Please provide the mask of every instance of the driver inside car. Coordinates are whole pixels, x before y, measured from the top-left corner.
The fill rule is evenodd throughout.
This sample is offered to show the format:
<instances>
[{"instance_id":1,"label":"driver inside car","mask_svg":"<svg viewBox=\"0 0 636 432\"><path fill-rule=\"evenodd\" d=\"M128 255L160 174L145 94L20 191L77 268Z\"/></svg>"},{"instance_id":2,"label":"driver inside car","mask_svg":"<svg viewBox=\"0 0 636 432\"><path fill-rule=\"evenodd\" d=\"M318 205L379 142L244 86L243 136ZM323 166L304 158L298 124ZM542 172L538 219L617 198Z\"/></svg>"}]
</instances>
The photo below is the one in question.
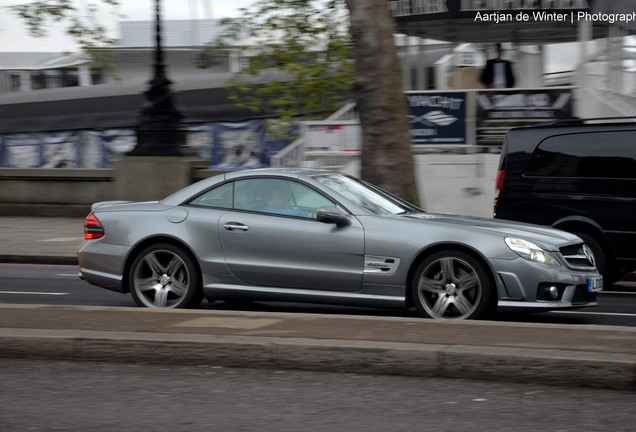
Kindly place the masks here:
<instances>
[{"instance_id":1,"label":"driver inside car","mask_svg":"<svg viewBox=\"0 0 636 432\"><path fill-rule=\"evenodd\" d=\"M290 206L284 192L282 190L275 188L270 188L265 190L262 196L266 206L262 211L270 213L274 213L286 215L308 217L310 216L307 211L290 208Z\"/></svg>"}]
</instances>

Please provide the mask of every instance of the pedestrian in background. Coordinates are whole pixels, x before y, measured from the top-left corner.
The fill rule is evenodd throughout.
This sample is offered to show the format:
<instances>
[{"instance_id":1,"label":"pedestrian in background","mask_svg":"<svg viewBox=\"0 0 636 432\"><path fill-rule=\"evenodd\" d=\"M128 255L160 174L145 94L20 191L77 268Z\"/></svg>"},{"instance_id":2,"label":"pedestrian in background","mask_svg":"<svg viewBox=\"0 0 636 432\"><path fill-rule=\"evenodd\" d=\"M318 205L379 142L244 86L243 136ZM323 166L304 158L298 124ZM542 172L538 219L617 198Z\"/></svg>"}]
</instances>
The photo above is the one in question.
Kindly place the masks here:
<instances>
[{"instance_id":1,"label":"pedestrian in background","mask_svg":"<svg viewBox=\"0 0 636 432\"><path fill-rule=\"evenodd\" d=\"M481 76L482 83L488 88L509 88L514 87L515 80L511 62L503 59L502 56L503 49L501 43L496 43L497 58L488 60Z\"/></svg>"}]
</instances>

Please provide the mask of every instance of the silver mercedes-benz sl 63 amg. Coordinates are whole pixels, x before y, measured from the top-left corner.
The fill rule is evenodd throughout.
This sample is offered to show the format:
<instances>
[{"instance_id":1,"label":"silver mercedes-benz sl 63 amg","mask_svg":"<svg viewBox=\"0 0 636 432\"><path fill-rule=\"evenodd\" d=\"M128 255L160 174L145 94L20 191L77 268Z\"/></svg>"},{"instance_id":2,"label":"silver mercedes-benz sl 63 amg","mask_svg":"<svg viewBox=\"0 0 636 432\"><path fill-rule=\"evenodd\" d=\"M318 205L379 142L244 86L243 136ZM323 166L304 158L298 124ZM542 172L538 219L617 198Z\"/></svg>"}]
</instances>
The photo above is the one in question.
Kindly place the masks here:
<instances>
[{"instance_id":1,"label":"silver mercedes-benz sl 63 amg","mask_svg":"<svg viewBox=\"0 0 636 432\"><path fill-rule=\"evenodd\" d=\"M210 301L285 301L381 307L414 308L423 316L439 319L483 319L499 309L553 310L597 305L596 295L602 288L602 277L595 268L593 255L580 238L560 230L499 220L428 213L364 181L333 171L302 169L261 169L226 173L195 183L158 202L103 202L94 204L85 221L85 240L77 251L81 277L90 284L131 295L139 306L155 308L196 308L204 298Z\"/></svg>"}]
</instances>

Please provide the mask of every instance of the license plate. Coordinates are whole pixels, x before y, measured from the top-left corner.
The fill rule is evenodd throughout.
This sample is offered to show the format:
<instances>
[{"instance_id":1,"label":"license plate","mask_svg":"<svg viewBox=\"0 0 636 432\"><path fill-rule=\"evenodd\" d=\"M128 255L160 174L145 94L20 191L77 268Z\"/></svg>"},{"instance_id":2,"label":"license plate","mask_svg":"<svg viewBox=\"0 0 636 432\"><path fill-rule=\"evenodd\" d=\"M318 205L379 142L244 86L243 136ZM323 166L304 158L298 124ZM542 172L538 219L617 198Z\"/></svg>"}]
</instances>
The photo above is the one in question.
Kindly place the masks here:
<instances>
[{"instance_id":1,"label":"license plate","mask_svg":"<svg viewBox=\"0 0 636 432\"><path fill-rule=\"evenodd\" d=\"M603 290L603 278L601 277L591 277L587 279L588 285L588 292L598 292Z\"/></svg>"}]
</instances>

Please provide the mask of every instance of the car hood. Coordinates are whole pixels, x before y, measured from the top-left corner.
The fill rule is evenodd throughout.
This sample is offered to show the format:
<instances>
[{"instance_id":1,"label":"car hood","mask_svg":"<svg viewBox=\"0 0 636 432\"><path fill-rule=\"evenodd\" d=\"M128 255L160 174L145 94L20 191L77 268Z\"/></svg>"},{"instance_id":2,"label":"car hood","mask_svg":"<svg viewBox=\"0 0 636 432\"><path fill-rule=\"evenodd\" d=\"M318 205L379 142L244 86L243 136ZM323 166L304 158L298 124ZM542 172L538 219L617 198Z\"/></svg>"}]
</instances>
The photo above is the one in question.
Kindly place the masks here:
<instances>
[{"instance_id":1,"label":"car hood","mask_svg":"<svg viewBox=\"0 0 636 432\"><path fill-rule=\"evenodd\" d=\"M429 222L462 227L468 229L496 234L502 237L512 237L524 239L532 242L544 248L555 250L565 245L580 243L581 241L578 237L567 232L548 227L512 221L446 214L424 213L417 213L404 215L405 218L419 220L425 220Z\"/></svg>"}]
</instances>

